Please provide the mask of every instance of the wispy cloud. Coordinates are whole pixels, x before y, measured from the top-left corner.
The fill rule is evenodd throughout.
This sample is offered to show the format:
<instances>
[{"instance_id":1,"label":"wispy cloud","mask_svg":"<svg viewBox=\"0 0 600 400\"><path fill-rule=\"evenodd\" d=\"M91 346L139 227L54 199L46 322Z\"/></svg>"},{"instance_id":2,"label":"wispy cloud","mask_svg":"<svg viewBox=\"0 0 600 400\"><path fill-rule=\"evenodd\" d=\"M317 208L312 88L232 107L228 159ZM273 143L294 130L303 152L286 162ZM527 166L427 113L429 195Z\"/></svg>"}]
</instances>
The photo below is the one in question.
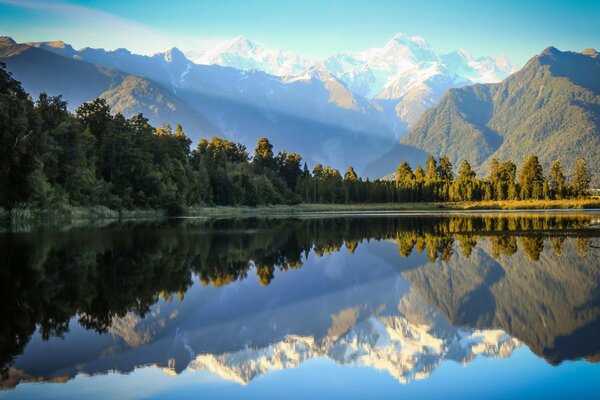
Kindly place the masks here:
<instances>
[{"instance_id":1,"label":"wispy cloud","mask_svg":"<svg viewBox=\"0 0 600 400\"><path fill-rule=\"evenodd\" d=\"M203 50L227 39L220 37L195 37L174 35L160 31L141 23L134 21L103 11L88 7L61 2L30 0L0 0L0 4L25 10L44 17L44 23L14 34L24 41L35 40L63 40L72 44L76 47L101 47L111 49L123 47L140 54L152 54L170 47L176 46L186 50ZM31 37L35 33L35 38ZM3 32L9 34L12 32Z\"/></svg>"}]
</instances>

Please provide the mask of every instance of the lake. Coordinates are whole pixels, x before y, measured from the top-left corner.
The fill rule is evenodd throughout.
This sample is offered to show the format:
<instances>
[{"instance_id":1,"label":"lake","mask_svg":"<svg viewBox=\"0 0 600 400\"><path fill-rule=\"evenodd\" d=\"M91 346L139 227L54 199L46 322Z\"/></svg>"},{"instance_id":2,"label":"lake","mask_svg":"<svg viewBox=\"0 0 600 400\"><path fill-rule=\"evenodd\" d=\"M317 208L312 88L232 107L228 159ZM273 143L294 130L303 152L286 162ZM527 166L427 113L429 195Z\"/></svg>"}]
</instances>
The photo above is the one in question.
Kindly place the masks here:
<instances>
[{"instance_id":1,"label":"lake","mask_svg":"<svg viewBox=\"0 0 600 400\"><path fill-rule=\"evenodd\" d=\"M2 399L51 399L288 398L557 398L564 397L597 398L600 369L600 212L575 212L466 213L317 215L263 218L189 218L160 221L99 222L92 225L31 228L26 226L6 227L0 234L0 358Z\"/></svg>"}]
</instances>

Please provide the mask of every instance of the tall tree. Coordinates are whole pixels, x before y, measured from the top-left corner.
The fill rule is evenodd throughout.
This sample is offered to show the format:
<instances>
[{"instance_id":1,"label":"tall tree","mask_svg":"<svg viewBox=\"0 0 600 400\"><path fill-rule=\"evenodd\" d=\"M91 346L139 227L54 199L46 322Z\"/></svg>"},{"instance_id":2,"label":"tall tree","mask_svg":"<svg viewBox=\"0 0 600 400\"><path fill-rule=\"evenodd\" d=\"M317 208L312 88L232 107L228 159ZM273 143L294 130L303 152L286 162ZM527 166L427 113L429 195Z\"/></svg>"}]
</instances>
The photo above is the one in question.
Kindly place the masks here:
<instances>
[{"instance_id":1,"label":"tall tree","mask_svg":"<svg viewBox=\"0 0 600 400\"><path fill-rule=\"evenodd\" d=\"M521 188L521 192L520 194L522 199L542 199L544 196L544 185L545 179L542 167L537 156L530 155L525 162L519 175L519 183Z\"/></svg>"},{"instance_id":2,"label":"tall tree","mask_svg":"<svg viewBox=\"0 0 600 400\"><path fill-rule=\"evenodd\" d=\"M265 168L270 169L274 168L275 164L273 154L273 147L267 138L263 137L259 138L254 152L254 156L253 161L257 166Z\"/></svg>"},{"instance_id":3,"label":"tall tree","mask_svg":"<svg viewBox=\"0 0 600 400\"><path fill-rule=\"evenodd\" d=\"M590 186L591 179L590 178L590 173L587 167L587 163L585 159L579 158L576 162L573 172L572 183L572 190L574 195L580 197L587 196Z\"/></svg>"},{"instance_id":4,"label":"tall tree","mask_svg":"<svg viewBox=\"0 0 600 400\"><path fill-rule=\"evenodd\" d=\"M399 164L396 172L395 181L397 186L410 186L415 181L415 177L411 168L409 164L405 161Z\"/></svg>"},{"instance_id":5,"label":"tall tree","mask_svg":"<svg viewBox=\"0 0 600 400\"><path fill-rule=\"evenodd\" d=\"M352 166L349 166L347 170L344 175L344 179L345 181L354 182L358 181L358 176Z\"/></svg>"},{"instance_id":6,"label":"tall tree","mask_svg":"<svg viewBox=\"0 0 600 400\"><path fill-rule=\"evenodd\" d=\"M561 162L557 160L552 163L550 168L549 175L549 186L552 197L557 199L561 199L565 197L567 188L567 182Z\"/></svg>"},{"instance_id":7,"label":"tall tree","mask_svg":"<svg viewBox=\"0 0 600 400\"><path fill-rule=\"evenodd\" d=\"M33 104L21 86L5 69L5 65L0 63L0 206L12 208L16 203L30 201L33 194L37 192L43 192L42 188L46 186L41 171L40 151L43 140L40 136L40 129L34 121L33 110ZM38 200L43 200L43 196Z\"/></svg>"},{"instance_id":8,"label":"tall tree","mask_svg":"<svg viewBox=\"0 0 600 400\"><path fill-rule=\"evenodd\" d=\"M451 196L454 200L465 201L470 201L475 200L475 195L476 175L468 161L464 160L460 165L458 173L453 185L452 190L452 196Z\"/></svg>"},{"instance_id":9,"label":"tall tree","mask_svg":"<svg viewBox=\"0 0 600 400\"><path fill-rule=\"evenodd\" d=\"M439 179L449 184L453 179L453 166L449 158L444 156L439 159L438 174Z\"/></svg>"},{"instance_id":10,"label":"tall tree","mask_svg":"<svg viewBox=\"0 0 600 400\"><path fill-rule=\"evenodd\" d=\"M434 157L430 156L426 161L425 176L425 180L427 183L431 183L436 181L438 177L438 170L437 163Z\"/></svg>"}]
</instances>

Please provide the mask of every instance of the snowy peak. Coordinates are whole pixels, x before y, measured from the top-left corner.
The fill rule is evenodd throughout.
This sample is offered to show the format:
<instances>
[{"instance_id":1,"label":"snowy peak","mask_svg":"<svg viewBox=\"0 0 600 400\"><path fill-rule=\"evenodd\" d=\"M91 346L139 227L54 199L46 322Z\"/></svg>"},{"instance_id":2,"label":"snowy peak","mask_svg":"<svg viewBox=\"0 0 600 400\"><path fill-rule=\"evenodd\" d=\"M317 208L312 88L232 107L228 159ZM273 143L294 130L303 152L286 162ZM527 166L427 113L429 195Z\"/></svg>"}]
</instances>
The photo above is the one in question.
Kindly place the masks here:
<instances>
[{"instance_id":1,"label":"snowy peak","mask_svg":"<svg viewBox=\"0 0 600 400\"><path fill-rule=\"evenodd\" d=\"M180 50L176 47L171 47L173 48L168 49L164 52L155 54L154 57L158 57L163 58L165 62L171 63L176 62L187 62L188 60L182 51Z\"/></svg>"},{"instance_id":2,"label":"snowy peak","mask_svg":"<svg viewBox=\"0 0 600 400\"><path fill-rule=\"evenodd\" d=\"M404 33L396 33L386 44L383 48L383 55L387 57L391 61L399 57L403 60L406 59L410 59L414 62L418 62L433 61L439 59L437 54L422 37L416 36L410 36Z\"/></svg>"},{"instance_id":3,"label":"snowy peak","mask_svg":"<svg viewBox=\"0 0 600 400\"><path fill-rule=\"evenodd\" d=\"M243 36L238 36L203 53L192 51L186 53L195 64L216 65L231 67L246 71L253 70L259 70L277 76L296 75L304 72L309 65L309 62L290 52L268 49L257 44L249 40Z\"/></svg>"},{"instance_id":4,"label":"snowy peak","mask_svg":"<svg viewBox=\"0 0 600 400\"><path fill-rule=\"evenodd\" d=\"M278 76L292 76L299 79L310 79L316 76L314 67L324 68L354 93L369 99L397 100L417 87L422 88L434 82L444 82L441 86L431 87L426 91L437 94L450 88L472 83L498 82L517 69L505 57L487 56L475 59L463 49L444 55L438 54L424 38L400 32L396 34L381 46L355 52L337 52L322 60L308 60L288 51L267 49L243 36L238 36L202 53L191 51L186 54L196 64L217 65L231 67L246 71L255 70ZM423 100L427 103L436 102L435 98Z\"/></svg>"}]
</instances>

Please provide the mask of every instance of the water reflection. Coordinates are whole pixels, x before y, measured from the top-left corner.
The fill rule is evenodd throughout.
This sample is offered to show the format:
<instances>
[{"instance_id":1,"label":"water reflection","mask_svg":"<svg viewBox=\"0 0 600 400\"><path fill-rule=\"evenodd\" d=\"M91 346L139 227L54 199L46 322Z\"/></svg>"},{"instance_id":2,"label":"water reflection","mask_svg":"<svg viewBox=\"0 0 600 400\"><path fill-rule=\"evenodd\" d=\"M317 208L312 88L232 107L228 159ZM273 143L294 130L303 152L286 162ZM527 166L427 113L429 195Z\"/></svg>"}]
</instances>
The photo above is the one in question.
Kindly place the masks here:
<instances>
[{"instance_id":1,"label":"water reflection","mask_svg":"<svg viewBox=\"0 0 600 400\"><path fill-rule=\"evenodd\" d=\"M100 228L79 228L59 232L7 233L0 235L0 312L5 322L0 326L0 357L3 387L14 387L21 379L65 381L79 373L128 372L141 365L157 365L175 373L188 369L211 370L224 378L242 383L268 371L295 366L310 358L327 357L340 364L365 365L384 370L402 382L425 377L444 359L467 363L479 354L505 358L523 342L551 364L584 357L597 362L600 350L600 260L597 215L518 215L500 216L365 217L192 220L116 225Z\"/></svg>"}]
</instances>

